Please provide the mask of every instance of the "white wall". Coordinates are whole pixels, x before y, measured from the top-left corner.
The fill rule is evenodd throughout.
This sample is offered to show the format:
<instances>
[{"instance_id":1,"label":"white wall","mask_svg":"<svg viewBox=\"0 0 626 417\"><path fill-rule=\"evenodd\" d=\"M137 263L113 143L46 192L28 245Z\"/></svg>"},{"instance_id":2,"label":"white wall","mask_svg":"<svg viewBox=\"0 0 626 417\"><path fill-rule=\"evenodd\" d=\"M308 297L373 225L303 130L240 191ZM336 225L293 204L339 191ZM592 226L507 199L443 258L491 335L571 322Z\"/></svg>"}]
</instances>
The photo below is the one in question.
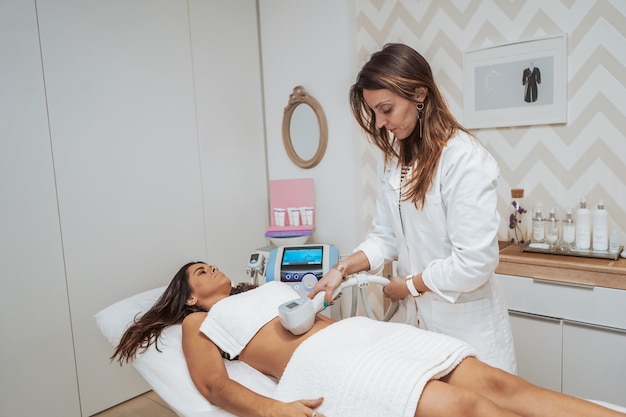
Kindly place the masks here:
<instances>
[{"instance_id":1,"label":"white wall","mask_svg":"<svg viewBox=\"0 0 626 417\"><path fill-rule=\"evenodd\" d=\"M235 281L246 281L245 269L250 253L267 242L264 236L269 220L268 211L267 173L263 112L256 0L240 0L225 2L221 0L192 0L190 4L193 57L194 89L196 95L197 129L201 159L205 229L204 234L207 246L206 261L217 263Z\"/></svg>"},{"instance_id":2,"label":"white wall","mask_svg":"<svg viewBox=\"0 0 626 417\"><path fill-rule=\"evenodd\" d=\"M462 120L463 80L463 54L466 50L536 37L566 33L568 40L568 124L475 130L476 134L498 160L501 171L498 209L502 217L500 237L506 239L510 206L510 188L525 187L525 203L528 210L538 203L559 208L574 207L582 196L593 206L602 198L609 212L611 226L619 229L622 244L626 239L626 182L623 174L626 163L626 153L618 151L624 144L623 111L626 96L623 92L624 40L620 30L626 22L626 9L623 1L596 0L568 5L537 0L516 3L474 2L460 6L450 2L353 0L320 2L277 0L261 0L261 19L270 178L311 175L324 186L323 196L318 188L318 206L327 214L317 227L316 239L337 242L343 252L352 248L353 232L361 239L369 227L375 204L375 166L379 151L368 147L358 131L349 129L352 118L347 109L347 90L367 56L389 42L404 42L416 48L426 56L453 112ZM295 84L303 84L321 103L329 117L329 152L319 167L309 171L299 169L288 162L280 141L280 116L288 95ZM345 163L349 155L355 155L359 158Z\"/></svg>"},{"instance_id":3,"label":"white wall","mask_svg":"<svg viewBox=\"0 0 626 417\"><path fill-rule=\"evenodd\" d=\"M621 242L626 241L626 166L624 109L626 105L624 68L626 64L626 40L623 29L626 25L626 1L595 0L566 3L555 1L531 0L514 2L482 1L466 2L444 1L360 0L356 2L357 36L357 49L363 57L379 49L387 42L404 42L416 48L429 60L435 76L453 112L463 121L463 56L465 51L545 36L567 34L567 95L568 123L561 124L479 129L473 130L500 164L500 172L498 209L501 215L501 238L506 240L511 203L510 188L525 188L525 208L529 211L538 203L558 209L577 206L581 197L586 197L589 206L594 207L598 199L603 199L609 214L609 223L620 230ZM365 190L364 201L368 205L375 200L375 193ZM373 170L362 174L374 180ZM365 154L361 165L368 165L368 158Z\"/></svg>"},{"instance_id":4,"label":"white wall","mask_svg":"<svg viewBox=\"0 0 626 417\"><path fill-rule=\"evenodd\" d=\"M255 0L219 1L116 1L52 0L43 2L8 0L0 3L1 59L0 189L3 201L0 207L0 241L3 249L0 270L2 283L0 329L16 337L2 344L0 415L15 417L39 415L66 417L87 416L148 390L148 385L129 368L108 363L112 349L96 329L93 315L106 305L138 291L166 284L182 263L199 259L215 263L236 281L242 280L249 251L265 243L263 234L267 225L267 188Z\"/></svg>"},{"instance_id":5,"label":"white wall","mask_svg":"<svg viewBox=\"0 0 626 417\"><path fill-rule=\"evenodd\" d=\"M361 188L356 186L360 143L355 142L353 131L353 119L349 110L348 91L355 78L354 14L352 1L260 0L260 12L261 43L269 175L269 179L304 178L310 177L314 179L316 192L316 227L312 241L337 245L341 254L349 253L363 237L363 231L356 228L361 224L354 220L362 217L359 193ZM288 98L296 85L301 85L321 104L327 118L329 134L327 151L320 164L311 169L301 169L290 161L284 149L281 134L283 111L288 103Z\"/></svg>"}]
</instances>

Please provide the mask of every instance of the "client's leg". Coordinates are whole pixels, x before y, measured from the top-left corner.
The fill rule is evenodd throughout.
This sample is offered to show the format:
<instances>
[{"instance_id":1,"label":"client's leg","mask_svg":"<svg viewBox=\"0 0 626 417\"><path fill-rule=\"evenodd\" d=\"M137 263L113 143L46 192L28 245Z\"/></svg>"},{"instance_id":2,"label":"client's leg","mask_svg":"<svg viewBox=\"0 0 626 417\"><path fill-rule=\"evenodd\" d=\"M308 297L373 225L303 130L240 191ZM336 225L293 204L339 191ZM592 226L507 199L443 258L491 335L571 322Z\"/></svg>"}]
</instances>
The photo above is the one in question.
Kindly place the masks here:
<instances>
[{"instance_id":1,"label":"client's leg","mask_svg":"<svg viewBox=\"0 0 626 417\"><path fill-rule=\"evenodd\" d=\"M519 415L505 409L499 407L493 402L487 398L475 392L436 380L431 380L426 385L419 400L416 412L414 417L448 417L452 416L459 417L520 417Z\"/></svg>"},{"instance_id":2,"label":"client's leg","mask_svg":"<svg viewBox=\"0 0 626 417\"><path fill-rule=\"evenodd\" d=\"M500 407L526 417L541 417L545 416L558 417L586 417L590 416L599 417L611 417L624 416L624 414L578 398L548 390L532 384L519 377L488 365L474 358L467 358L451 373L441 380L454 386L473 391L488 398Z\"/></svg>"}]
</instances>

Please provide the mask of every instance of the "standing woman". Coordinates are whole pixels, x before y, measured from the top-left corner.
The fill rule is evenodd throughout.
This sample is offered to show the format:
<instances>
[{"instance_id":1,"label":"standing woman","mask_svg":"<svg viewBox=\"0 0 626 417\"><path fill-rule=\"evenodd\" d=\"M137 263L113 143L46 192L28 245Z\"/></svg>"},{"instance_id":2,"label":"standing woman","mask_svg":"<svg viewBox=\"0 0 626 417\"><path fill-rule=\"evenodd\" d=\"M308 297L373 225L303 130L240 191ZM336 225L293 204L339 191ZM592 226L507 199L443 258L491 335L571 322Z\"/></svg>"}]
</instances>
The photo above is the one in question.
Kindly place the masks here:
<instances>
[{"instance_id":1,"label":"standing woman","mask_svg":"<svg viewBox=\"0 0 626 417\"><path fill-rule=\"evenodd\" d=\"M383 293L392 300L400 300L400 306L392 320L457 337L478 349L478 359L512 373L517 372L510 324L502 293L492 278L498 262L498 232L500 219L496 209L497 199L496 189L499 173L497 163L477 139L462 127L451 113L433 78L429 63L417 52L404 44L387 44L364 65L350 91L350 103L354 117L370 139L384 154L384 166L379 170L376 212L372 229L366 240L358 246L353 254L334 266L313 288L310 297L323 290L327 290L326 300L330 302L332 291L350 274L364 271L379 274L386 263L397 260L397 272Z\"/></svg>"}]
</instances>

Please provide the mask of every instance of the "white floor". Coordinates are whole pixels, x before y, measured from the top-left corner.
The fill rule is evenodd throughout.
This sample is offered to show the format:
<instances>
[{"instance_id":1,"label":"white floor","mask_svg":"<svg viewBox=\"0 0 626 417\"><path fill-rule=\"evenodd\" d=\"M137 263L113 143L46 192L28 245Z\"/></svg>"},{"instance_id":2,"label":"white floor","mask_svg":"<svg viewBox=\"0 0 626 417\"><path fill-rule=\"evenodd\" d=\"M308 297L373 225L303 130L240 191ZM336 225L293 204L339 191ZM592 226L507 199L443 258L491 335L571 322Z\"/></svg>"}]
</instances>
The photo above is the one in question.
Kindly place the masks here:
<instances>
[{"instance_id":1,"label":"white floor","mask_svg":"<svg viewBox=\"0 0 626 417\"><path fill-rule=\"evenodd\" d=\"M148 392L109 409L94 415L93 417L179 417L176 413L168 407L166 403L155 393L152 391Z\"/></svg>"},{"instance_id":2,"label":"white floor","mask_svg":"<svg viewBox=\"0 0 626 417\"><path fill-rule=\"evenodd\" d=\"M129 400L123 403L94 415L91 417L179 417L154 391L149 392ZM612 404L607 403L600 401L593 401L604 406L626 414L626 408Z\"/></svg>"}]
</instances>

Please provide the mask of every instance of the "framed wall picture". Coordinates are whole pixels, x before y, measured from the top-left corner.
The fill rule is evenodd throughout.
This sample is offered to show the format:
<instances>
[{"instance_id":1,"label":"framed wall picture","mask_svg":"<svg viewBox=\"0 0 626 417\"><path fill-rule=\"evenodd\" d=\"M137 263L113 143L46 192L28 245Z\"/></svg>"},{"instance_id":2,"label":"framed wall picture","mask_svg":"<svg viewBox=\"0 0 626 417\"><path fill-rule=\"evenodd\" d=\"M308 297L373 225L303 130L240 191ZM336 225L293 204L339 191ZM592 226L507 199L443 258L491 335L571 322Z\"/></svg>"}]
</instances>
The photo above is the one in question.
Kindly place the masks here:
<instances>
[{"instance_id":1,"label":"framed wall picture","mask_svg":"<svg viewBox=\"0 0 626 417\"><path fill-rule=\"evenodd\" d=\"M487 48L468 51L464 54L464 74L463 125L467 128L484 128L563 123L567 122L567 65L566 34L494 46Z\"/></svg>"}]
</instances>

